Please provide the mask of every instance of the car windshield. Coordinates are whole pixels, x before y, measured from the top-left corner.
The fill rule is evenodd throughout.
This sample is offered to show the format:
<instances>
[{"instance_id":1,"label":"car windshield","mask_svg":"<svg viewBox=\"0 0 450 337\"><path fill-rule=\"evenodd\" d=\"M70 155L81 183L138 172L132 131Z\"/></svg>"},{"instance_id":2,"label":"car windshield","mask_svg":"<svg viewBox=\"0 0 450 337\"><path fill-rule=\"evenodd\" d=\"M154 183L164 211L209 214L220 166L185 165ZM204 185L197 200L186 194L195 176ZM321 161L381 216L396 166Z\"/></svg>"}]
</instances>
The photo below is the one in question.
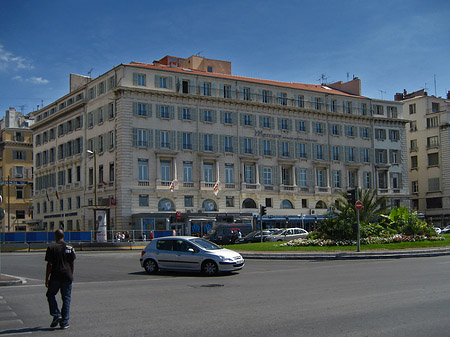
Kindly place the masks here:
<instances>
[{"instance_id":1,"label":"car windshield","mask_svg":"<svg viewBox=\"0 0 450 337\"><path fill-rule=\"evenodd\" d=\"M223 249L221 246L217 245L214 243L204 239L198 238L196 238L189 241L204 249L208 250L212 250Z\"/></svg>"}]
</instances>

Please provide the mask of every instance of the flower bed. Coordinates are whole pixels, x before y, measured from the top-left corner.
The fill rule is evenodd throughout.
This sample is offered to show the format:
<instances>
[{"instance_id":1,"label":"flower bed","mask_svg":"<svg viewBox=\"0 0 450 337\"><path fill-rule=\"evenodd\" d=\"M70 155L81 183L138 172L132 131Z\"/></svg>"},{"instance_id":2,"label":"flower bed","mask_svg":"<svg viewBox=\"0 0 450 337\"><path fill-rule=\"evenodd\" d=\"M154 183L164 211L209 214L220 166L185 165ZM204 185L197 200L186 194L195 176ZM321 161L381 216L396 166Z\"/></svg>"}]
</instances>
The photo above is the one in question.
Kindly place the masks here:
<instances>
[{"instance_id":1,"label":"flower bed","mask_svg":"<svg viewBox=\"0 0 450 337\"><path fill-rule=\"evenodd\" d=\"M446 239L442 236L432 236L428 237L423 235L418 235L410 236L397 234L389 237L374 237L362 238L360 242L362 244L383 244L405 242L432 241L440 241ZM357 245L357 240L341 240L319 239L297 239L295 240L289 241L281 244L280 247L285 247L289 246L293 247L308 246L348 246Z\"/></svg>"}]
</instances>

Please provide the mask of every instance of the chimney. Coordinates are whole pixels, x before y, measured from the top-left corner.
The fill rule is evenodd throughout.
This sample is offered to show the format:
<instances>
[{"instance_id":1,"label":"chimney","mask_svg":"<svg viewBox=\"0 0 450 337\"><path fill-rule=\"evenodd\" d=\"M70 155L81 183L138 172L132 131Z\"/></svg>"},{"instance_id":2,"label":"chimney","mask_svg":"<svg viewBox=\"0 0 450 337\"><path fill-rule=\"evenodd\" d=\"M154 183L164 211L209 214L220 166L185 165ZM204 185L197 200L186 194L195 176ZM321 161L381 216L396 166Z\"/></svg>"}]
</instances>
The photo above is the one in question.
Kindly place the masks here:
<instances>
[{"instance_id":1,"label":"chimney","mask_svg":"<svg viewBox=\"0 0 450 337\"><path fill-rule=\"evenodd\" d=\"M450 99L450 91L448 91L447 95L447 99Z\"/></svg>"},{"instance_id":2,"label":"chimney","mask_svg":"<svg viewBox=\"0 0 450 337\"><path fill-rule=\"evenodd\" d=\"M396 93L394 97L394 100L397 101L402 101L404 98L404 94L400 93Z\"/></svg>"}]
</instances>

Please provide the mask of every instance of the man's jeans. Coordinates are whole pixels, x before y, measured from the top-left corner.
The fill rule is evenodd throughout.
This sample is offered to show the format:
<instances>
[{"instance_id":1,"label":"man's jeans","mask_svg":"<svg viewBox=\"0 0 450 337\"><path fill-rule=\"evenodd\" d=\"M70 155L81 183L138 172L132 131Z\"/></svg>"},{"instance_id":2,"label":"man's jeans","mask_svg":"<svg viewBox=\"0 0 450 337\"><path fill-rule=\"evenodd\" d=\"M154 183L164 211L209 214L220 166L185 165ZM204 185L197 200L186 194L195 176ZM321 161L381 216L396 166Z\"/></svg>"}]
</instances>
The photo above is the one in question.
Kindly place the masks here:
<instances>
[{"instance_id":1,"label":"man's jeans","mask_svg":"<svg viewBox=\"0 0 450 337\"><path fill-rule=\"evenodd\" d=\"M50 313L54 317L62 317L62 323L67 323L69 319L69 312L70 308L71 296L72 282L68 281L50 280L49 282L48 289L46 295L48 300ZM59 309L57 301L55 297L59 290L61 291L61 296L63 303L61 312Z\"/></svg>"}]
</instances>

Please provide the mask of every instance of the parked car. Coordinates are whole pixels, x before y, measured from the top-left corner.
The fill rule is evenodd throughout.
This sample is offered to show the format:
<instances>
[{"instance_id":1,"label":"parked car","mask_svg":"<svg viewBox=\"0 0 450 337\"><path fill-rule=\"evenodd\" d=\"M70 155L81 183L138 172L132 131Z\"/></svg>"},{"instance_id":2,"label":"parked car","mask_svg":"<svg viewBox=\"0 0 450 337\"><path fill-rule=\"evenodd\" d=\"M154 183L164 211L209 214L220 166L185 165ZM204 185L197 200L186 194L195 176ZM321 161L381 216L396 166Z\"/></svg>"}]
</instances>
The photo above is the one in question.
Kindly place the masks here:
<instances>
[{"instance_id":1,"label":"parked car","mask_svg":"<svg viewBox=\"0 0 450 337\"><path fill-rule=\"evenodd\" d=\"M259 231L254 231L237 240L236 239L236 243L248 243L261 242L261 232ZM273 234L271 233L273 232L264 230L263 233L263 242L269 235Z\"/></svg>"},{"instance_id":2,"label":"parked car","mask_svg":"<svg viewBox=\"0 0 450 337\"><path fill-rule=\"evenodd\" d=\"M242 237L248 234L253 231L252 224L238 223L219 223L214 226L211 231L208 232L204 237L204 238L217 244L224 245L233 244L239 237L239 231Z\"/></svg>"},{"instance_id":3,"label":"parked car","mask_svg":"<svg viewBox=\"0 0 450 337\"><path fill-rule=\"evenodd\" d=\"M147 273L152 274L160 270L195 271L199 271L206 275L214 275L220 272L231 272L239 270L243 268L245 261L239 253L221 247L214 243L204 239L196 237L182 236L171 236L153 239L141 253L140 263Z\"/></svg>"},{"instance_id":4,"label":"parked car","mask_svg":"<svg viewBox=\"0 0 450 337\"><path fill-rule=\"evenodd\" d=\"M441 234L442 231L441 228L437 227L433 227L433 228L437 234Z\"/></svg>"},{"instance_id":5,"label":"parked car","mask_svg":"<svg viewBox=\"0 0 450 337\"><path fill-rule=\"evenodd\" d=\"M446 227L442 229L440 234L443 234L450 233L450 225L446 226Z\"/></svg>"},{"instance_id":6,"label":"parked car","mask_svg":"<svg viewBox=\"0 0 450 337\"><path fill-rule=\"evenodd\" d=\"M288 228L277 234L268 236L265 241L288 241L292 240L306 237L309 233L305 230L301 228Z\"/></svg>"}]
</instances>

